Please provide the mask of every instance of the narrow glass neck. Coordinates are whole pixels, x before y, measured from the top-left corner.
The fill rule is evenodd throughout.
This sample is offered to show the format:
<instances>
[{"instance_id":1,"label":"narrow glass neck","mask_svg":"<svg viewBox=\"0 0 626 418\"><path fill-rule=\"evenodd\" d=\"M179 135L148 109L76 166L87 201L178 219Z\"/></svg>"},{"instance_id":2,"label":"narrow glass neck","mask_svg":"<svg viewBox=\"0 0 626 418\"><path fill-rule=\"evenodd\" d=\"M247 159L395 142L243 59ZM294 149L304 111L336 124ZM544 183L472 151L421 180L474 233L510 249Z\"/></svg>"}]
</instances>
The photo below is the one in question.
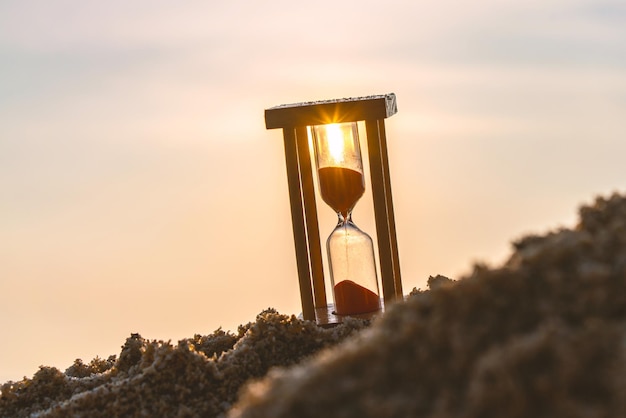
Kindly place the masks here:
<instances>
[{"instance_id":1,"label":"narrow glass neck","mask_svg":"<svg viewBox=\"0 0 626 418\"><path fill-rule=\"evenodd\" d=\"M352 219L352 210L349 211L345 213L337 212L338 218L338 222L337 226L339 226L347 224L353 224Z\"/></svg>"}]
</instances>

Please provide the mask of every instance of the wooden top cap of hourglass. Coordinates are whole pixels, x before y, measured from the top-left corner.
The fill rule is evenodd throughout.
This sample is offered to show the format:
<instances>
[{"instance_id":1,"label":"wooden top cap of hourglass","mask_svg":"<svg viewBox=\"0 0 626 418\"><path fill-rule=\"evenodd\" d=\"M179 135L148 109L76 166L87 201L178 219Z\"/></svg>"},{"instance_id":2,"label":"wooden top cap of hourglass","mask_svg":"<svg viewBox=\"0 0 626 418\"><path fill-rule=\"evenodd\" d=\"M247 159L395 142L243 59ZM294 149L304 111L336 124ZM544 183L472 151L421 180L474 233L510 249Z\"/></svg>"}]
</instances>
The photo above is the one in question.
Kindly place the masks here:
<instances>
[{"instance_id":1,"label":"wooden top cap of hourglass","mask_svg":"<svg viewBox=\"0 0 626 418\"><path fill-rule=\"evenodd\" d=\"M377 95L353 98L348 98L280 105L265 110L266 129L269 129L318 125L333 123L353 122L365 120L380 120L394 115L397 111L396 97L394 93L382 95Z\"/></svg>"}]
</instances>

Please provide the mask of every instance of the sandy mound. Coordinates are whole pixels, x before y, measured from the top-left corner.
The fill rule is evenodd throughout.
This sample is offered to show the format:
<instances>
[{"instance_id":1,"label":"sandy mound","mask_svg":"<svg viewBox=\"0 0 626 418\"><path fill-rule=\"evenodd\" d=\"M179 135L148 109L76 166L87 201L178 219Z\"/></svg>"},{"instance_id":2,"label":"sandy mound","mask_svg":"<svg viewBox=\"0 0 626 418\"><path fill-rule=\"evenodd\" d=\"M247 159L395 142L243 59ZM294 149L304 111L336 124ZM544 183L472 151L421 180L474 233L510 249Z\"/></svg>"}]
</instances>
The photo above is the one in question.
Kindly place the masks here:
<instances>
[{"instance_id":1,"label":"sandy mound","mask_svg":"<svg viewBox=\"0 0 626 418\"><path fill-rule=\"evenodd\" d=\"M277 417L626 417L626 198L615 195L608 200L598 199L593 207L582 208L580 222L575 230L562 230L543 237L530 236L515 243L516 251L507 264L498 269L476 268L472 275L457 283L444 279L433 280L430 292L418 292L406 302L389 311L369 329L336 348L306 363L287 370L272 371L264 380L249 386L230 415L234 418Z\"/></svg>"},{"instance_id":2,"label":"sandy mound","mask_svg":"<svg viewBox=\"0 0 626 418\"><path fill-rule=\"evenodd\" d=\"M335 344L367 325L365 321L351 320L340 326L329 330L268 309L257 316L256 321L240 327L237 335L218 330L207 336L198 335L181 341L176 345L161 341L149 341L136 334L127 339L118 358L112 356L108 360L94 359L89 365L78 360L63 373L56 368L41 367L32 379L25 379L17 383L9 382L0 387L0 417L27 417L33 414L39 417L57 417L80 416L91 417L134 416L174 417L217 416L230 408L243 384L250 379L264 376L271 367L293 365L323 348Z\"/></svg>"},{"instance_id":3,"label":"sandy mound","mask_svg":"<svg viewBox=\"0 0 626 418\"><path fill-rule=\"evenodd\" d=\"M505 265L494 270L478 265L471 276L457 282L441 277L430 278L428 291L414 291L406 302L394 305L368 329L365 323L354 320L329 331L268 309L253 322L240 327L237 335L219 330L208 336L197 335L173 345L162 341L148 341L135 334L126 340L119 358L95 359L87 365L78 360L64 372L44 366L31 379L3 384L0 396L0 417L131 416L219 416L227 413L231 418L272 417L626 417L626 197L616 195L581 209L579 225L573 230L561 230L542 237L530 236L515 243L516 252ZM260 380L244 387L251 378Z\"/></svg>"}]
</instances>

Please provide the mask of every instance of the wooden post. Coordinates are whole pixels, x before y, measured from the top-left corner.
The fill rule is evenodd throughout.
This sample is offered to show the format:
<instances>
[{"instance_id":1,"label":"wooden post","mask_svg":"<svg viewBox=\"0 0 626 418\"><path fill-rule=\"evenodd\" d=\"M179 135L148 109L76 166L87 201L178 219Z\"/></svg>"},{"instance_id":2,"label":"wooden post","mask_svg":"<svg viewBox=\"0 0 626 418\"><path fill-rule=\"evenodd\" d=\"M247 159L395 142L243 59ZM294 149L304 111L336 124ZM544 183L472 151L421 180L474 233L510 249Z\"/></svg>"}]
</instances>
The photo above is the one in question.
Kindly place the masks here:
<instances>
[{"instance_id":1,"label":"wooden post","mask_svg":"<svg viewBox=\"0 0 626 418\"><path fill-rule=\"evenodd\" d=\"M293 231L296 254L299 283L303 313L304 320L315 320L315 310L313 301L308 249L304 218L299 167L296 138L296 134L294 129L283 129L287 174L292 220Z\"/></svg>"},{"instance_id":2,"label":"wooden post","mask_svg":"<svg viewBox=\"0 0 626 418\"><path fill-rule=\"evenodd\" d=\"M298 153L298 158L300 169L300 178L304 205L310 266L311 270L313 291L314 299L316 308L322 308L327 306L326 292L324 280L323 264L320 239L314 184L309 147L307 127L296 127L296 138Z\"/></svg>"},{"instance_id":3,"label":"wooden post","mask_svg":"<svg viewBox=\"0 0 626 418\"><path fill-rule=\"evenodd\" d=\"M395 286L395 294L397 300L403 300L403 291L400 270L398 249L392 193L389 168L385 124L384 119L378 121L381 156L384 179L386 203L386 217L388 224L389 243L391 250L391 254L393 265L393 274Z\"/></svg>"},{"instance_id":4,"label":"wooden post","mask_svg":"<svg viewBox=\"0 0 626 418\"><path fill-rule=\"evenodd\" d=\"M386 303L403 298L399 265L399 261L395 228L388 163L384 130L384 120L367 120L366 125L371 181L375 215L381 274L381 280L383 288L383 296Z\"/></svg>"}]
</instances>

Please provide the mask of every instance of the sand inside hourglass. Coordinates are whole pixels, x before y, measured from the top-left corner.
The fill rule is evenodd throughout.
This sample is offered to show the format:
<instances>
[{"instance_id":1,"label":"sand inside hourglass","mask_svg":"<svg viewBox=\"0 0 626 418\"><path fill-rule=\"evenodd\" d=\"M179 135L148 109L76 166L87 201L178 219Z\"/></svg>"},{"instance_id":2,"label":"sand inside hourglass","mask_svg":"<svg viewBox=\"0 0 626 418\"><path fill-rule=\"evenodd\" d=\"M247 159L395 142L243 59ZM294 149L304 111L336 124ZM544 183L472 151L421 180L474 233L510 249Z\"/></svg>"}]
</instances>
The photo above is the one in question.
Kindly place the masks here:
<instances>
[{"instance_id":1,"label":"sand inside hourglass","mask_svg":"<svg viewBox=\"0 0 626 418\"><path fill-rule=\"evenodd\" d=\"M350 315L366 313L377 311L381 308L380 300L378 295L370 290L350 280L345 280L335 285L334 289L335 301L335 312L339 315Z\"/></svg>"},{"instance_id":2,"label":"sand inside hourglass","mask_svg":"<svg viewBox=\"0 0 626 418\"><path fill-rule=\"evenodd\" d=\"M363 175L361 172L349 168L341 167L323 167L318 170L320 189L321 196L325 202L337 212L342 214L345 220L348 213L354 206L365 191Z\"/></svg>"}]
</instances>

